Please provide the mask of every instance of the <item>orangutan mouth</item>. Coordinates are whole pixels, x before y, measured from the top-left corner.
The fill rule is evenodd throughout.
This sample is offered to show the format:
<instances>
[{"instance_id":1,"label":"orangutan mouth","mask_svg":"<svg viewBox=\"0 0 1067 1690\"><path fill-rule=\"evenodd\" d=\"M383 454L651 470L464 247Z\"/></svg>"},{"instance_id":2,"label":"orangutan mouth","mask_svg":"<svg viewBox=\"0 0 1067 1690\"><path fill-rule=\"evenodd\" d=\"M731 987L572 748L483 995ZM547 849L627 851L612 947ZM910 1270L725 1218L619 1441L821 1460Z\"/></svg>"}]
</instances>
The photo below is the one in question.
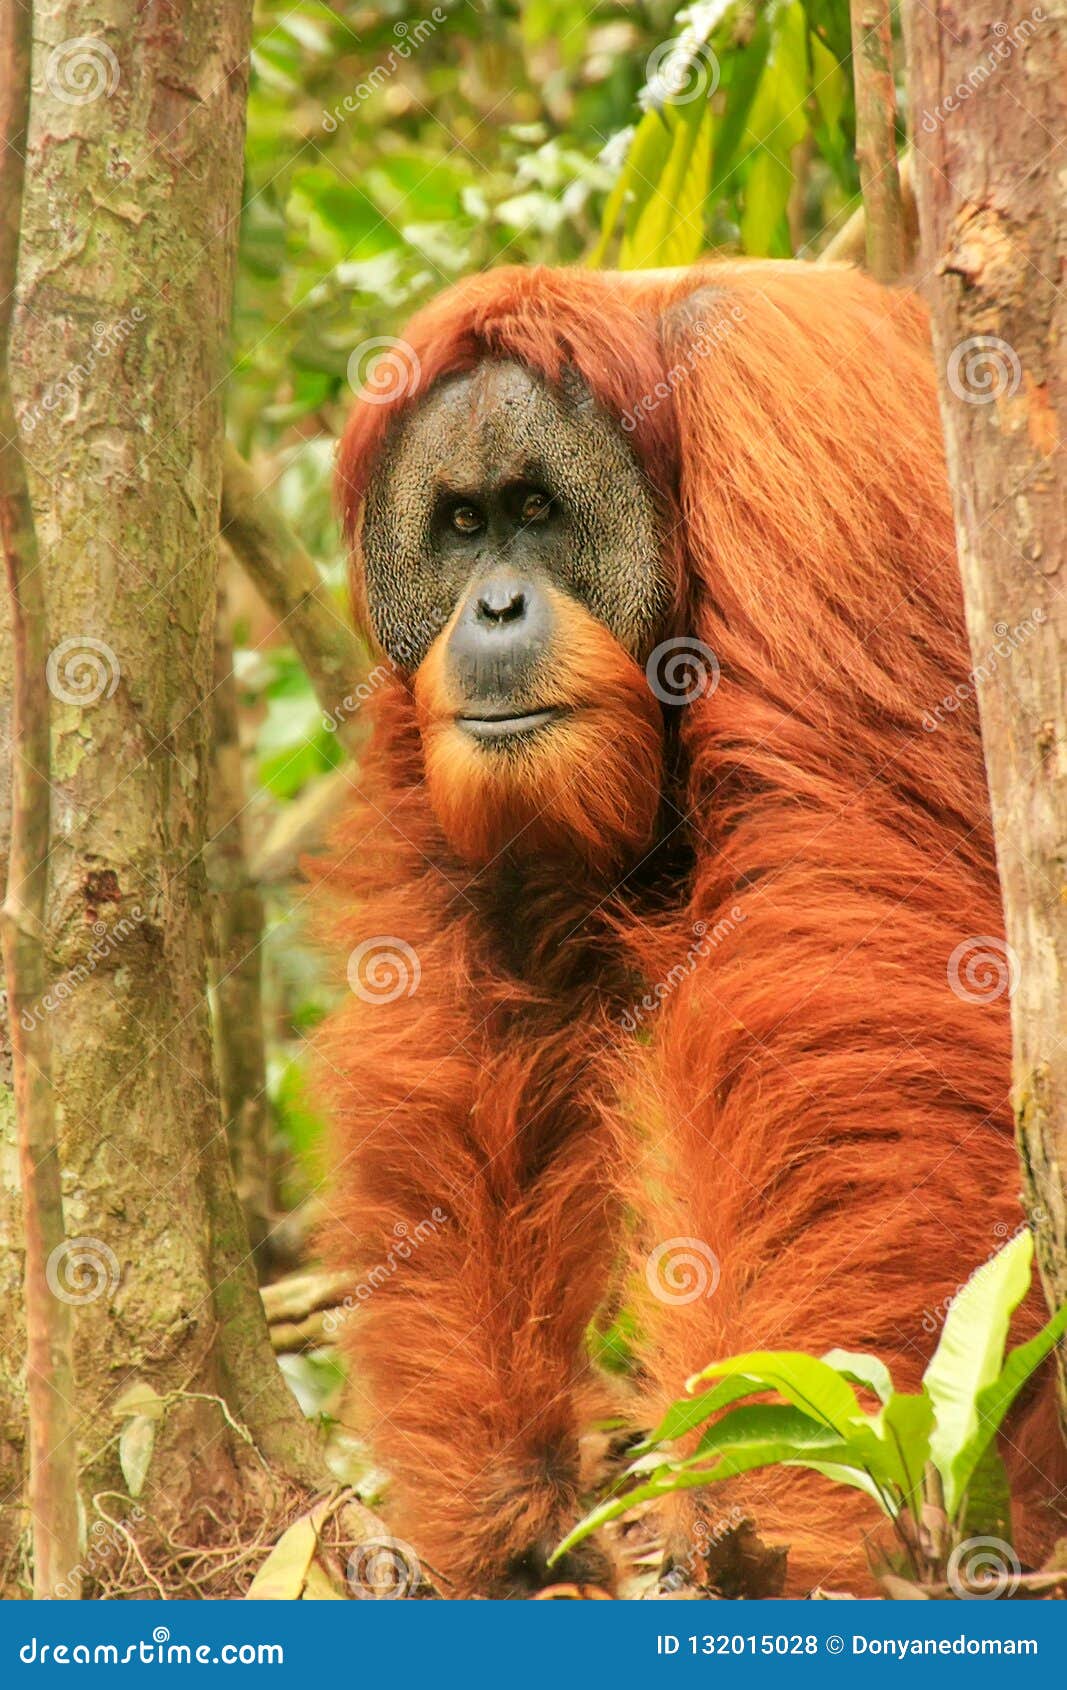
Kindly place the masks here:
<instances>
[{"instance_id":1,"label":"orangutan mouth","mask_svg":"<svg viewBox=\"0 0 1067 1690\"><path fill-rule=\"evenodd\" d=\"M553 707L521 714L488 713L460 715L455 718L457 725L474 738L485 741L499 740L532 733L542 729L562 717L565 713L561 708Z\"/></svg>"}]
</instances>

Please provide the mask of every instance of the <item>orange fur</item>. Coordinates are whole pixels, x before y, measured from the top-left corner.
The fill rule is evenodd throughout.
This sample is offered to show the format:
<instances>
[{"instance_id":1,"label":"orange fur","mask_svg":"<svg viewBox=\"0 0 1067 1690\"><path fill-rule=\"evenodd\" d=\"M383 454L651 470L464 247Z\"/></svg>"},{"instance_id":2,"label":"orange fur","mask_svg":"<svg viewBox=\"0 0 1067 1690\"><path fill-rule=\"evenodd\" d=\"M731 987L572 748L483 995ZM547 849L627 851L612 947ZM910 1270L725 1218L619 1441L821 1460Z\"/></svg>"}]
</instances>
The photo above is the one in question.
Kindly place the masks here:
<instances>
[{"instance_id":1,"label":"orange fur","mask_svg":"<svg viewBox=\"0 0 1067 1690\"><path fill-rule=\"evenodd\" d=\"M334 1110L332 1259L365 1275L385 1260L402 1228L446 1217L358 1306L349 1324L355 1397L395 1487L396 1525L460 1593L509 1591L508 1559L562 1531L577 1507L576 1445L591 1399L582 1333L615 1279L623 1206L637 1216L634 1265L650 1416L680 1392L685 1374L719 1355L760 1346L875 1350L914 1389L947 1298L1021 1218L1010 1115L1007 1002L962 1003L947 981L949 957L961 939L1002 930L974 701L930 734L922 718L969 670L924 310L848 271L726 263L637 280L589 272L495 271L447 293L409 326L421 378L399 404L357 403L341 452L340 475L350 533L390 416L444 375L492 355L516 357L554 381L571 365L620 422L642 406L629 439L662 511L671 603L663 634L695 634L721 661L722 684L678 715L649 716L638 665L575 620L595 668L598 710L522 789L479 783L441 725L441 680L432 652L414 686L395 676L378 692L375 741L325 875L338 951L379 935L412 947L422 973L415 990L375 1001L353 994L321 1036ZM750 1508L765 1536L790 1543L790 1588L861 1580L871 1505L811 1475L755 1474L703 1499L714 1514ZM1013 1424L1009 1449L1022 1494L1019 1548L1032 1558L1055 1529L1046 1500L1064 1483L1063 1452L1048 1435L1047 1400ZM647 1254L676 1238L699 1240L720 1262L715 1293L678 1306L648 1293ZM702 314L729 325L694 358L694 324Z\"/></svg>"}]
</instances>

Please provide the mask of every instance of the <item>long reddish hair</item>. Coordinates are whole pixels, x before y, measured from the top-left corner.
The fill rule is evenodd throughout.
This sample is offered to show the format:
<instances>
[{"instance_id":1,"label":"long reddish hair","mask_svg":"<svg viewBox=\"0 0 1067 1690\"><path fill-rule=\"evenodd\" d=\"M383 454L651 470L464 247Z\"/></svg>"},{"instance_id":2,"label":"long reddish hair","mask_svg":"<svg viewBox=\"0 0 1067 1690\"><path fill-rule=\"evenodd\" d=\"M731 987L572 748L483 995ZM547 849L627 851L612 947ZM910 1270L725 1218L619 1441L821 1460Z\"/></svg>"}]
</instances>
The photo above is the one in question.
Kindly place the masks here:
<instances>
[{"instance_id":1,"label":"long reddish hair","mask_svg":"<svg viewBox=\"0 0 1067 1690\"><path fill-rule=\"evenodd\" d=\"M620 1235L631 1237L647 1418L680 1393L686 1373L724 1353L766 1347L872 1349L887 1358L901 1387L915 1389L951 1294L1021 1218L1010 1114L1007 997L958 990L967 945L1002 946L999 897L975 703L930 726L939 699L966 696L969 667L925 315L920 302L847 270L733 262L635 278L583 271L499 270L453 288L407 328L395 393L374 386L355 406L339 455L339 485L354 558L354 601L366 624L358 535L361 500L390 425L440 378L490 357L513 357L557 384L574 371L627 435L661 513L670 602L662 633L714 654L718 683L668 719L659 862L590 892L586 870L527 862L520 882L463 866L428 801L411 678L392 672L374 693L375 737L325 875L338 951L380 936L401 940L418 989L352 995L321 1037L334 1115L332 1257L365 1272L402 1228L437 1208L448 1218L353 1318L354 1391L396 1486L398 1521L460 1591L483 1589L500 1554L559 1529L554 1495L577 1495L578 1471L554 1453L575 1443L589 1413L591 1383L580 1363L584 1328L616 1278ZM729 1490L768 1535L790 1541L793 1587L858 1577L870 1505L811 1476L754 1474ZM1045 1398L1011 1432L1024 1554L1048 1534L1038 1503L1063 1477ZM650 1264L695 1239L710 1267L713 1294L663 1295Z\"/></svg>"}]
</instances>

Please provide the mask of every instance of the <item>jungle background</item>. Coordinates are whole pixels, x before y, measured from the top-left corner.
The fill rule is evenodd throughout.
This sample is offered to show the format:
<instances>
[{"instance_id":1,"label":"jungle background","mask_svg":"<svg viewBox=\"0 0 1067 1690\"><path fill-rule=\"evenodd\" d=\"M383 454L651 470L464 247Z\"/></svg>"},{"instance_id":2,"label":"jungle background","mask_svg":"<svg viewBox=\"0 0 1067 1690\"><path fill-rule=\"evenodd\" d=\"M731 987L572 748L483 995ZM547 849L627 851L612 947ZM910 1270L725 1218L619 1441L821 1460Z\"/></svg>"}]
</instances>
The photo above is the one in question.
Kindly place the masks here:
<instances>
[{"instance_id":1,"label":"jungle background","mask_svg":"<svg viewBox=\"0 0 1067 1690\"><path fill-rule=\"evenodd\" d=\"M915 260L915 205L897 185L896 149L921 124L931 163L930 227L940 242L938 183L966 173L937 79L949 87L987 61L1011 29L1035 27L1020 4L963 21L916 7L907 70L896 9L873 0L707 0L680 11L674 4L441 0L437 5L195 0L168 10L105 0L6 0L3 167L20 177L0 203L16 235L25 156L17 287L10 237L2 283L3 327L10 317L11 394L0 415L7 548L15 568L13 849L5 941L17 1111L9 1088L0 1161L0 1577L6 1595L366 1594L352 1589L351 1554L374 1542L382 1478L340 1420L344 1378L334 1341L345 1286L318 1271L313 1236L326 1199L306 1040L345 985L306 933L307 887L298 863L319 847L357 769L373 663L351 632L333 494L333 450L353 395L409 316L444 285L496 263L684 265L709 252L866 261L884 280ZM1034 56L1025 112L1018 108L1022 55L995 69L1003 95L973 152L983 170L993 151L1034 198L1035 253L1051 225L1040 198L1048 185L1056 34ZM1005 304L1027 370L1039 371L1060 305L1040 284L1024 294L998 253L997 298L956 302L955 337L993 326ZM1054 1098L1028 1116L1036 1192L1047 1200L1065 1111ZM963 406L983 502L1001 501L994 414ZM1037 1240L1049 1302L1062 1301L1067 1230L1061 1199L1047 1201L1050 1237ZM607 1367L629 1367L626 1311L589 1343ZM1039 720L1062 663L1063 628L1020 714ZM26 1354L51 1461L28 1464ZM1003 856L1012 937L1025 924L1025 863ZM1056 859L1058 805L1026 847L1036 861ZM859 147L853 39L868 70ZM1048 455L1048 418L1021 432ZM1055 1013L1026 1006L1028 1027L1051 1026ZM1005 541L1005 606L1018 544ZM1049 916L1066 955L1063 906Z\"/></svg>"}]
</instances>

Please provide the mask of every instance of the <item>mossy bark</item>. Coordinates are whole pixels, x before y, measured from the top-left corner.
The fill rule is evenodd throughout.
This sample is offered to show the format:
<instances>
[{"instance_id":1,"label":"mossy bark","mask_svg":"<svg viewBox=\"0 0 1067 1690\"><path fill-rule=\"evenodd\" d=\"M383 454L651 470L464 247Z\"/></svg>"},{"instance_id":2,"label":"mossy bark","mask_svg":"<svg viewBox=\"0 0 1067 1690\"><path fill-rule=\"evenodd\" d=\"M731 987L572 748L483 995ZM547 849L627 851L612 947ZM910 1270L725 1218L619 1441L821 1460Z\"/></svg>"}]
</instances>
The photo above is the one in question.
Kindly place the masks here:
<instances>
[{"instance_id":1,"label":"mossy bark","mask_svg":"<svg viewBox=\"0 0 1067 1690\"><path fill-rule=\"evenodd\" d=\"M1067 1300L1067 599L1067 505L1063 445L1067 432L1067 299L1060 283L1067 259L1064 171L1054 140L1062 125L1067 13L1062 4L1033 8L1025 0L970 6L913 0L905 12L917 197L931 303L964 595L975 670L973 697L960 708L980 708L1010 955L1003 977L1013 985L1014 1100L1024 1183L1046 1295L1053 1308ZM1067 1433L1067 1389L1061 1418Z\"/></svg>"},{"instance_id":2,"label":"mossy bark","mask_svg":"<svg viewBox=\"0 0 1067 1690\"><path fill-rule=\"evenodd\" d=\"M317 1471L312 1444L273 1361L221 1124L207 992L208 914L203 856L207 815L222 438L221 401L239 212L250 19L247 0L190 0L160 12L127 0L101 0L88 24L78 0L47 0L36 8L34 84L13 383L34 495L47 592L53 702L53 839L48 910L56 1086L68 1238L86 1240L80 1276L72 1255L65 1291L77 1300L76 1364L86 1491L123 1484L116 1460L114 1401L134 1382L181 1397L158 1433L142 1507L164 1519L185 1519L196 1498L234 1490L243 1449L217 1404L191 1394L222 1397L270 1462L307 1477Z\"/></svg>"}]
</instances>

